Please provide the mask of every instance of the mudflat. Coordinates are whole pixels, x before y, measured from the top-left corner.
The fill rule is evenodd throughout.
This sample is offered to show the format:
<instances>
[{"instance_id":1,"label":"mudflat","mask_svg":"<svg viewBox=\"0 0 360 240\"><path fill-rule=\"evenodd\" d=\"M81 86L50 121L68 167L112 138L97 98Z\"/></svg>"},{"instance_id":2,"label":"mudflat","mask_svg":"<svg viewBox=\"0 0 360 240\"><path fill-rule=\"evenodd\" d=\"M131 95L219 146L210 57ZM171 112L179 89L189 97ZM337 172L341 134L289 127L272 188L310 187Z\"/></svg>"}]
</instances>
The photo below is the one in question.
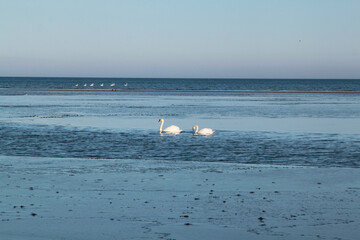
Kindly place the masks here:
<instances>
[{"instance_id":1,"label":"mudflat","mask_svg":"<svg viewBox=\"0 0 360 240\"><path fill-rule=\"evenodd\" d=\"M0 239L172 239L355 239L358 234L360 209L359 197L360 187L359 168L330 168L287 166L255 165L232 163L186 162L170 161L89 159L12 157L0 156Z\"/></svg>"}]
</instances>

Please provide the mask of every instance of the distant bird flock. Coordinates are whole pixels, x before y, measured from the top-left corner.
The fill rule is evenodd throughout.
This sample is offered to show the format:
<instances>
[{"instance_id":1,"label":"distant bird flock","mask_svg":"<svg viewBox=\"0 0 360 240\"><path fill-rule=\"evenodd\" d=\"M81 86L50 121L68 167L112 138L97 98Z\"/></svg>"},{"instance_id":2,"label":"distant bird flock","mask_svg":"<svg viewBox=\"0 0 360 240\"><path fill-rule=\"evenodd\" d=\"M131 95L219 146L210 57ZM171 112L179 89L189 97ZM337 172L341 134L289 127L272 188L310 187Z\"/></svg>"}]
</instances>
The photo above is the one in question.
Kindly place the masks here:
<instances>
[{"instance_id":1,"label":"distant bird flock","mask_svg":"<svg viewBox=\"0 0 360 240\"><path fill-rule=\"evenodd\" d=\"M117 86L116 85L115 83L112 83L108 86L113 87ZM93 83L89 84L90 88L91 87L94 87L95 85L95 83ZM128 87L128 83L124 83L123 85L124 87ZM85 84L84 82L83 87L87 87L89 85L86 83ZM104 87L104 83L102 83L98 85L101 87ZM81 85L78 83L74 85L76 86L74 87L78 87Z\"/></svg>"}]
</instances>

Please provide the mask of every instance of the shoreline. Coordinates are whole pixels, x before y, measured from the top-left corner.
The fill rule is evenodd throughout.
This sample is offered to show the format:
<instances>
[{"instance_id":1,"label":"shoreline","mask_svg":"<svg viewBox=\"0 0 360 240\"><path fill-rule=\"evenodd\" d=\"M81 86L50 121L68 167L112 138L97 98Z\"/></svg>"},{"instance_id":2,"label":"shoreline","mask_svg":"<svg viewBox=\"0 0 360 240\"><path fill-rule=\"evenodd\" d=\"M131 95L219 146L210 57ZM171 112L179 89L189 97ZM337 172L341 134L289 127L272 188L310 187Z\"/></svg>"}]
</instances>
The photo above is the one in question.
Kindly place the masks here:
<instances>
[{"instance_id":1,"label":"shoreline","mask_svg":"<svg viewBox=\"0 0 360 240\"><path fill-rule=\"evenodd\" d=\"M0 156L1 215L0 236L11 240L32 239L220 239L303 239L325 238L354 239L358 231L360 208L358 201L360 189L359 168L345 168L269 165L258 165L233 163L156 161L152 160L64 159L28 157L14 157Z\"/></svg>"}]
</instances>

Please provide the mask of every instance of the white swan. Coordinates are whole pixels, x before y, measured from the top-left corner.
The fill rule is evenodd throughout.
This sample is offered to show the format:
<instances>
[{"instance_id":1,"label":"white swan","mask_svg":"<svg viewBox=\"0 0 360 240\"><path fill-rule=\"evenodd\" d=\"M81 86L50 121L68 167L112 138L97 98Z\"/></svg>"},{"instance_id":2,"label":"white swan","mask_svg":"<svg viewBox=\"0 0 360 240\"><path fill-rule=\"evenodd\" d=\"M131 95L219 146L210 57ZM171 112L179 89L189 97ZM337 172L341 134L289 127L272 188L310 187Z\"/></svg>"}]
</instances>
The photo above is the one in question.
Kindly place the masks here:
<instances>
[{"instance_id":1,"label":"white swan","mask_svg":"<svg viewBox=\"0 0 360 240\"><path fill-rule=\"evenodd\" d=\"M198 125L194 125L192 129L193 129L194 135L212 135L215 131L209 128L204 128L200 130L199 129Z\"/></svg>"},{"instance_id":2,"label":"white swan","mask_svg":"<svg viewBox=\"0 0 360 240\"><path fill-rule=\"evenodd\" d=\"M124 86L127 87L128 85L128 83L125 83Z\"/></svg>"},{"instance_id":3,"label":"white swan","mask_svg":"<svg viewBox=\"0 0 360 240\"><path fill-rule=\"evenodd\" d=\"M90 84L91 87L95 86L94 85L94 83Z\"/></svg>"},{"instance_id":4,"label":"white swan","mask_svg":"<svg viewBox=\"0 0 360 240\"><path fill-rule=\"evenodd\" d=\"M115 86L115 83L113 83L109 86Z\"/></svg>"},{"instance_id":5,"label":"white swan","mask_svg":"<svg viewBox=\"0 0 360 240\"><path fill-rule=\"evenodd\" d=\"M99 85L102 87L105 85L102 83Z\"/></svg>"},{"instance_id":6,"label":"white swan","mask_svg":"<svg viewBox=\"0 0 360 240\"><path fill-rule=\"evenodd\" d=\"M178 134L183 131L177 126L173 125L172 125L164 129L162 129L164 123L164 119L159 119L158 122L161 122L160 129L160 133L164 132L167 133Z\"/></svg>"},{"instance_id":7,"label":"white swan","mask_svg":"<svg viewBox=\"0 0 360 240\"><path fill-rule=\"evenodd\" d=\"M74 85L77 87L80 85L78 84Z\"/></svg>"},{"instance_id":8,"label":"white swan","mask_svg":"<svg viewBox=\"0 0 360 240\"><path fill-rule=\"evenodd\" d=\"M85 83L84 86L85 87L88 85Z\"/></svg>"}]
</instances>

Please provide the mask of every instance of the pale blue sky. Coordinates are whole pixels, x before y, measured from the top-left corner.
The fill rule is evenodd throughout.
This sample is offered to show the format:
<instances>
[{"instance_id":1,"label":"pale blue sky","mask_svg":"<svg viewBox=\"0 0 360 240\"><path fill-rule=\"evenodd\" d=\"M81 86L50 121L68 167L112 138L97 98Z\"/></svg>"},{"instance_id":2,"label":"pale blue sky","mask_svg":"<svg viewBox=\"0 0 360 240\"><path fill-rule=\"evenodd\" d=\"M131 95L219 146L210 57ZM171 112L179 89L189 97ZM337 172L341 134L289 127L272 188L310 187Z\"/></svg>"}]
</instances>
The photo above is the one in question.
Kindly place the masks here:
<instances>
[{"instance_id":1,"label":"pale blue sky","mask_svg":"<svg viewBox=\"0 0 360 240\"><path fill-rule=\"evenodd\" d=\"M258 78L360 78L360 0L354 0L191 0L122 0L0 0L0 76L57 76L102 77L163 77Z\"/></svg>"}]
</instances>

